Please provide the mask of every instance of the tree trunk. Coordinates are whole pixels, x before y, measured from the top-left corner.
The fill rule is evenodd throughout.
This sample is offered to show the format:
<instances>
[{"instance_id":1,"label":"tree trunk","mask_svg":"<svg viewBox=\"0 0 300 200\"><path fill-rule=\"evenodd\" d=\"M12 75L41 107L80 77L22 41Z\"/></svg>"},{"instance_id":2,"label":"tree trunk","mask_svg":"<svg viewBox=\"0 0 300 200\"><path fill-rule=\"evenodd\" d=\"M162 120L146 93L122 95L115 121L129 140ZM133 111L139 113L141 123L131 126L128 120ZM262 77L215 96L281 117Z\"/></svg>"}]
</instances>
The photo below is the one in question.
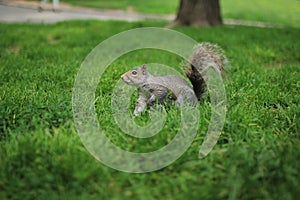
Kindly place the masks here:
<instances>
[{"instance_id":1,"label":"tree trunk","mask_svg":"<svg viewBox=\"0 0 300 200\"><path fill-rule=\"evenodd\" d=\"M221 16L219 0L180 0L180 6L175 20L174 25L185 26L213 26L222 24L222 20Z\"/></svg>"}]
</instances>

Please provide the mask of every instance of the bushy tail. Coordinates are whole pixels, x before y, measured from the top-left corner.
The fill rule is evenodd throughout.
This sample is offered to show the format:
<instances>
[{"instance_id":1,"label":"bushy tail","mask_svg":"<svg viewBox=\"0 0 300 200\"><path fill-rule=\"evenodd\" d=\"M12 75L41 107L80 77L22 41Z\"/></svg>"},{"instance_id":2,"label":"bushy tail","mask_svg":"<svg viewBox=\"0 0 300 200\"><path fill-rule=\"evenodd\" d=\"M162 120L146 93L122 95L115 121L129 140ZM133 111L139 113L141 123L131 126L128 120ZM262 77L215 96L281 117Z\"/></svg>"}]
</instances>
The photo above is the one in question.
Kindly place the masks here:
<instances>
[{"instance_id":1,"label":"bushy tail","mask_svg":"<svg viewBox=\"0 0 300 200\"><path fill-rule=\"evenodd\" d=\"M196 45L193 50L190 56L189 61L187 65L184 70L187 76L190 80L193 86L194 91L199 101L205 94L206 92L206 86L205 82L207 79L206 68L210 67L214 68L215 71L221 75L222 75L224 71L224 66L228 65L228 61L225 55L223 50L217 45L208 43L201 43L197 45Z\"/></svg>"}]
</instances>

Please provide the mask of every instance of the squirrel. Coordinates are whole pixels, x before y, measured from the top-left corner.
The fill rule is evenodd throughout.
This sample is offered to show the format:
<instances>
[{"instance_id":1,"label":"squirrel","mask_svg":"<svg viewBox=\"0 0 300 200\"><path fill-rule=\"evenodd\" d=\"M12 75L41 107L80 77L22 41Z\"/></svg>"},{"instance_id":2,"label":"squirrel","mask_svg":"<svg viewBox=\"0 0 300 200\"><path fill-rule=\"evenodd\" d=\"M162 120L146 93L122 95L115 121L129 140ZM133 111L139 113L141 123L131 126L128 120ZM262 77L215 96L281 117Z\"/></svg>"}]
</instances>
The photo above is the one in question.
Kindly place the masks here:
<instances>
[{"instance_id":1,"label":"squirrel","mask_svg":"<svg viewBox=\"0 0 300 200\"><path fill-rule=\"evenodd\" d=\"M212 67L215 71L223 76L224 68L228 63L228 62L223 50L218 45L205 42L197 44L193 49L185 68L184 71L192 84L192 87L184 78L175 75L155 76L149 73L145 64L140 67L130 70L123 74L121 78L126 84L136 86L138 89L138 97L133 115L137 116L144 111L147 106L151 106L156 102L161 103L169 98L176 102L177 107L179 107L184 103L189 103L190 105L194 105L203 98L206 92L206 86L205 82L207 79L207 75L205 72L208 67Z\"/></svg>"}]
</instances>

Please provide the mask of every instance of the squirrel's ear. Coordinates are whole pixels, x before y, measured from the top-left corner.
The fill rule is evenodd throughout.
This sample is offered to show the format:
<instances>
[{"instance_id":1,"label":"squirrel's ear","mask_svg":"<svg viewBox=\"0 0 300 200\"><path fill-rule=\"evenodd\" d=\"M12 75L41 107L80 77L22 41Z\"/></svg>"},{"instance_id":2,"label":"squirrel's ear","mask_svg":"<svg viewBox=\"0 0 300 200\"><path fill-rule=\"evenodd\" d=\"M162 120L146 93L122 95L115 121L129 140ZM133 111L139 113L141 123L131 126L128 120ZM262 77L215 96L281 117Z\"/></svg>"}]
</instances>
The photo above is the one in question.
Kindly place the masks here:
<instances>
[{"instance_id":1,"label":"squirrel's ear","mask_svg":"<svg viewBox=\"0 0 300 200\"><path fill-rule=\"evenodd\" d=\"M146 64L145 63L141 68L142 70L142 72L145 76L147 68Z\"/></svg>"}]
</instances>

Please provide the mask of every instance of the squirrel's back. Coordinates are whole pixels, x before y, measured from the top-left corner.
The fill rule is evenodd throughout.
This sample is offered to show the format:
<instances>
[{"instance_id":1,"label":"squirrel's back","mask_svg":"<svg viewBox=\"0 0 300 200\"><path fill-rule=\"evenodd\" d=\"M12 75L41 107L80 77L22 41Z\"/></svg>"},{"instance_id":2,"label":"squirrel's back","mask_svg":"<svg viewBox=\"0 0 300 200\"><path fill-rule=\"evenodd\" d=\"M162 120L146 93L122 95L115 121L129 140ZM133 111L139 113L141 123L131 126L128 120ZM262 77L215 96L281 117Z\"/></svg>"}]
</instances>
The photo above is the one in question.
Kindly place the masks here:
<instances>
[{"instance_id":1,"label":"squirrel's back","mask_svg":"<svg viewBox=\"0 0 300 200\"><path fill-rule=\"evenodd\" d=\"M192 88L187 81L183 78L179 76L175 75L155 76L149 73L146 68L146 64L141 67L130 70L122 75L121 77L123 81L130 85L134 85L142 90L144 90L150 94L151 93L155 94L156 98L161 99L167 96L169 92L174 100L175 100L181 95L185 92L186 100L193 104L197 102L197 99L194 92Z\"/></svg>"}]
</instances>

